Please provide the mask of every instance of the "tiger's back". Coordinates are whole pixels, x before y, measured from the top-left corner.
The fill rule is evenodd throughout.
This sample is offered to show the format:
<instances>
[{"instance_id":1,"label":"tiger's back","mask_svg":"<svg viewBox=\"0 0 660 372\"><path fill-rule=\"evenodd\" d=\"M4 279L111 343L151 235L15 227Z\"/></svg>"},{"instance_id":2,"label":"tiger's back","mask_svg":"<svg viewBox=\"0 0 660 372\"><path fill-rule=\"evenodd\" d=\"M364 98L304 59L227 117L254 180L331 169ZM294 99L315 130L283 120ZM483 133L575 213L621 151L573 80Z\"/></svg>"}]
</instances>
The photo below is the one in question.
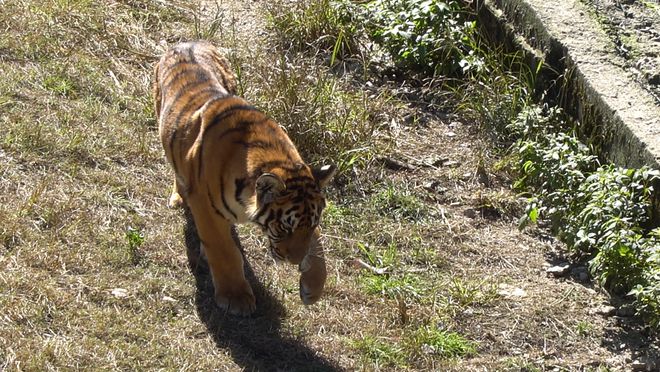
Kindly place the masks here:
<instances>
[{"instance_id":1,"label":"tiger's back","mask_svg":"<svg viewBox=\"0 0 660 372\"><path fill-rule=\"evenodd\" d=\"M185 204L190 208L211 269L218 305L240 314L247 314L254 310L254 296L244 277L242 258L231 237L231 224L252 222L260 226L269 238L273 256L298 264L314 262L314 269L304 275L307 285L301 280L301 296L306 303L312 303L319 297L325 280L325 263L313 257L321 256L318 247L318 225L325 202L321 189L334 173L334 166L313 170L305 164L290 139L278 124L236 95L236 82L227 62L215 47L205 42L180 43L167 52L156 65L153 89L156 113L159 121L159 133L165 153L175 173L175 181L169 206Z\"/></svg>"}]
</instances>

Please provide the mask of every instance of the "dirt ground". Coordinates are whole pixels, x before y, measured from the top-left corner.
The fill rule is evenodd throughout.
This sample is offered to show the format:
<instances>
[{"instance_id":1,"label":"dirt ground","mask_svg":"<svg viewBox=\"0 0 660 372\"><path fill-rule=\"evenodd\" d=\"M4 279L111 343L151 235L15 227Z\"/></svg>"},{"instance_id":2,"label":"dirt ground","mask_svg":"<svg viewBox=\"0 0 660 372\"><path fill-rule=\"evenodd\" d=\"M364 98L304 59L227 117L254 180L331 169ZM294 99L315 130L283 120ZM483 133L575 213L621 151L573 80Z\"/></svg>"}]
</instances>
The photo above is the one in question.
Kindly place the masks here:
<instances>
[{"instance_id":1,"label":"dirt ground","mask_svg":"<svg viewBox=\"0 0 660 372\"><path fill-rule=\"evenodd\" d=\"M625 59L626 63L625 67L636 79L640 84L654 96L656 103L660 106L660 3L656 0L641 1L625 0L621 1L607 0L584 0L583 2L591 8L599 20L604 26L614 45L617 53Z\"/></svg>"}]
</instances>

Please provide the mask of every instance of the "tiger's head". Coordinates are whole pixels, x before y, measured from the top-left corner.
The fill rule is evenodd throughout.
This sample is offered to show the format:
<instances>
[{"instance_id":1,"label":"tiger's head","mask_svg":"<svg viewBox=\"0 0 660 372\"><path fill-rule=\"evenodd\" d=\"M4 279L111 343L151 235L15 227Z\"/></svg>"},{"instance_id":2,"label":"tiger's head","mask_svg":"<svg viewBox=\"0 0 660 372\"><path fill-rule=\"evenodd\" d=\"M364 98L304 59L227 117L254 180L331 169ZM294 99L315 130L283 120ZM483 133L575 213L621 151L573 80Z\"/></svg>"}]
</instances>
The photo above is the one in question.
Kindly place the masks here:
<instances>
[{"instance_id":1,"label":"tiger's head","mask_svg":"<svg viewBox=\"0 0 660 372\"><path fill-rule=\"evenodd\" d=\"M318 237L317 230L325 204L325 198L322 191L336 172L336 168L332 165L327 165L310 171L308 167L301 164L301 169L308 170L286 180L274 173L263 173L255 182L258 209L254 220L262 229L269 239L270 251L273 257L278 260L300 265L309 253L311 248Z\"/></svg>"}]
</instances>

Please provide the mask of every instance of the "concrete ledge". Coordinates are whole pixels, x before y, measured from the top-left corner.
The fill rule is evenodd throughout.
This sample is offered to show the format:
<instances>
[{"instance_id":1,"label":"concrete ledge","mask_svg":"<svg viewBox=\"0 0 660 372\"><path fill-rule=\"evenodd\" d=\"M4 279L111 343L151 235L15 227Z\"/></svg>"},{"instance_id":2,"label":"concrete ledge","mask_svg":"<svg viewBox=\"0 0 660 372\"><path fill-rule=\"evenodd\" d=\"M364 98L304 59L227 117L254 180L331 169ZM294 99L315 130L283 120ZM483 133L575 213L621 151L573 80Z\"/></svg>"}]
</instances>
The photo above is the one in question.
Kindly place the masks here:
<instances>
[{"instance_id":1,"label":"concrete ledge","mask_svg":"<svg viewBox=\"0 0 660 372\"><path fill-rule=\"evenodd\" d=\"M645 165L660 169L660 108L655 103L652 96L640 86L624 68L623 60L614 53L615 47L596 20L591 17L585 7L576 0L487 0L474 2L481 17L488 17L498 25L496 32L506 37L508 45L525 50L527 58L533 60L543 59L552 73L539 81L543 84L550 86L550 80L555 80L559 85L556 90L558 103L581 123L580 131L596 146L603 157L622 167L637 167Z\"/></svg>"}]
</instances>

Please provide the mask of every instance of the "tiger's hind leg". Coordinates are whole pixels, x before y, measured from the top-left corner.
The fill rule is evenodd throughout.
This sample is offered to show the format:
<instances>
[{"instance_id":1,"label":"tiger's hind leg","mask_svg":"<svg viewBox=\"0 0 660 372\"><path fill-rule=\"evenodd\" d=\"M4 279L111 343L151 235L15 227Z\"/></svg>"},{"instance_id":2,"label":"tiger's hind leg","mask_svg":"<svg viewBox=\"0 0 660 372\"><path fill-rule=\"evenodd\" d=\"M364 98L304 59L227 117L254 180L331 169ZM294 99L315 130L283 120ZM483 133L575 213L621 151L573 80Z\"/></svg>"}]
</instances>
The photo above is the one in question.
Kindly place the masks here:
<instances>
[{"instance_id":1,"label":"tiger's hind leg","mask_svg":"<svg viewBox=\"0 0 660 372\"><path fill-rule=\"evenodd\" d=\"M231 234L231 223L211 209L208 199L195 195L190 195L187 199L201 241L204 247L204 251L212 277L215 291L214 295L216 304L222 309L226 310L230 313L245 316L250 315L256 308L256 301L251 287L245 277L242 254L236 245Z\"/></svg>"},{"instance_id":2,"label":"tiger's hind leg","mask_svg":"<svg viewBox=\"0 0 660 372\"><path fill-rule=\"evenodd\" d=\"M175 177L175 179L173 185L173 189L170 197L168 203L168 207L171 208L175 208L182 207L185 203L183 198L181 194L182 188L182 187Z\"/></svg>"}]
</instances>

